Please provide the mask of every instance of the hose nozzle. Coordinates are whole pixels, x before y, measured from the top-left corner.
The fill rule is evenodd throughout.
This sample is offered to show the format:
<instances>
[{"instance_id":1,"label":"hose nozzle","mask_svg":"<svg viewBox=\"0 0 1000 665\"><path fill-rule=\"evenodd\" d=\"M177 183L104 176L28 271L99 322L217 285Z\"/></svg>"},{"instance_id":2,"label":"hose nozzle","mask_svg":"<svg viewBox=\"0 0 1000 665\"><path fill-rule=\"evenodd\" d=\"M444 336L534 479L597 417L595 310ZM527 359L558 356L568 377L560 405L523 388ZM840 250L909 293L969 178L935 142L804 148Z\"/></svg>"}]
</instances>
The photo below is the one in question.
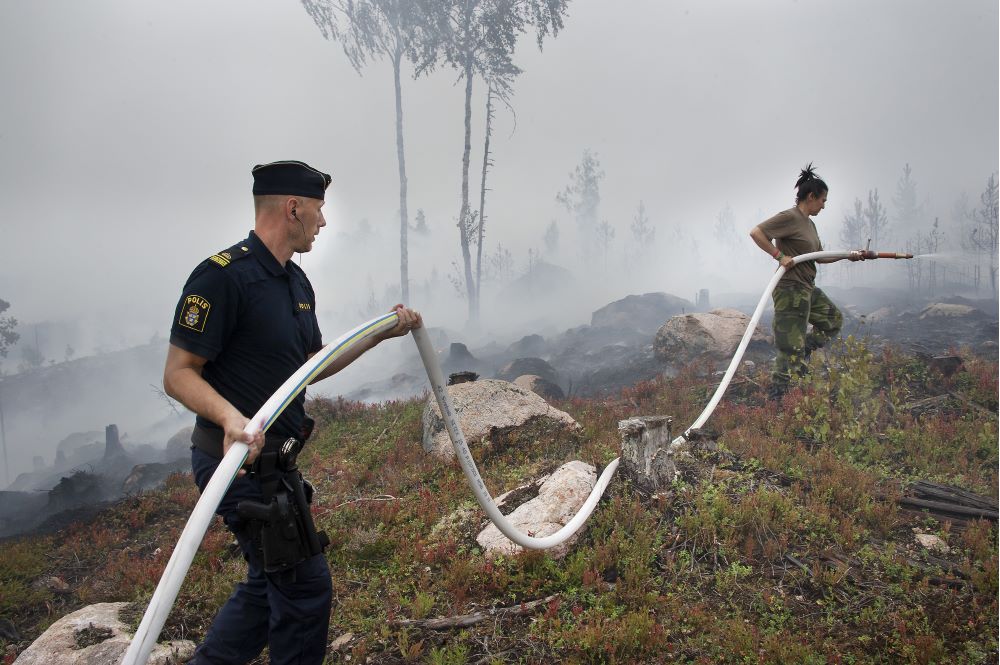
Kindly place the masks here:
<instances>
[{"instance_id":1,"label":"hose nozzle","mask_svg":"<svg viewBox=\"0 0 1000 665\"><path fill-rule=\"evenodd\" d=\"M909 253L893 252L877 252L869 250L861 250L862 257L867 260L878 259L912 259L913 255Z\"/></svg>"}]
</instances>

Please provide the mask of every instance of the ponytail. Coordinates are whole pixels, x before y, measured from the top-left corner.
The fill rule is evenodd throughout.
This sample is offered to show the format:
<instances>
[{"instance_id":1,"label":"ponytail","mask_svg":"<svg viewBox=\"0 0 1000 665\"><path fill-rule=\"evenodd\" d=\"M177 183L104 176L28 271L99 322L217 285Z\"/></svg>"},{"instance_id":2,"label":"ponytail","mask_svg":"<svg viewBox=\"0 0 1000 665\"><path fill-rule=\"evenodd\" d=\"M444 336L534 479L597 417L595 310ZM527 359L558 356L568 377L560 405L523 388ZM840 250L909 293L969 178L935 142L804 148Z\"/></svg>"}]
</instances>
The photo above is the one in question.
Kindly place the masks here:
<instances>
[{"instance_id":1,"label":"ponytail","mask_svg":"<svg viewBox=\"0 0 1000 665\"><path fill-rule=\"evenodd\" d=\"M828 192L829 189L825 182L815 174L814 168L811 162L805 166L801 171L799 177L795 184L797 190L796 203L803 201L811 194L817 198Z\"/></svg>"}]
</instances>

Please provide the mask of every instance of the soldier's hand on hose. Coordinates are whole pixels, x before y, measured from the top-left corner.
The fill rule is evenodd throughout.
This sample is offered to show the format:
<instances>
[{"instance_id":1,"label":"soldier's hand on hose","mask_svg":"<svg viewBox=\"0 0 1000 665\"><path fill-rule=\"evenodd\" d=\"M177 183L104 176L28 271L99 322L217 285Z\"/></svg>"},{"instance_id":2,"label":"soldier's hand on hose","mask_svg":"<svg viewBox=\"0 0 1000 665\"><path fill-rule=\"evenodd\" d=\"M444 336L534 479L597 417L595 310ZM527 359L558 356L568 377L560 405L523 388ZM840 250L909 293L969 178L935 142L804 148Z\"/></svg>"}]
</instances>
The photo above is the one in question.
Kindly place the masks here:
<instances>
[{"instance_id":1,"label":"soldier's hand on hose","mask_svg":"<svg viewBox=\"0 0 1000 665\"><path fill-rule=\"evenodd\" d=\"M861 261L865 260L864 252L861 250L852 250L849 254L848 259L853 262L857 261Z\"/></svg>"},{"instance_id":2,"label":"soldier's hand on hose","mask_svg":"<svg viewBox=\"0 0 1000 665\"><path fill-rule=\"evenodd\" d=\"M787 270L787 269L791 268L794 264L794 258L786 255L785 255L779 260L779 264Z\"/></svg>"},{"instance_id":3,"label":"soldier's hand on hose","mask_svg":"<svg viewBox=\"0 0 1000 665\"><path fill-rule=\"evenodd\" d=\"M396 326L390 330L382 334L380 341L388 338L403 336L409 333L412 329L422 327L422 316L416 311L408 308L401 304L397 304L391 311L396 312L398 316L398 321Z\"/></svg>"},{"instance_id":4,"label":"soldier's hand on hose","mask_svg":"<svg viewBox=\"0 0 1000 665\"><path fill-rule=\"evenodd\" d=\"M237 412L226 421L223 427L224 431L223 456L229 451L234 442L240 441L245 443L250 447L245 465L254 462L259 455L264 445L264 434L262 430L252 437L244 431L249 419ZM246 471L242 468L238 475L245 475Z\"/></svg>"}]
</instances>

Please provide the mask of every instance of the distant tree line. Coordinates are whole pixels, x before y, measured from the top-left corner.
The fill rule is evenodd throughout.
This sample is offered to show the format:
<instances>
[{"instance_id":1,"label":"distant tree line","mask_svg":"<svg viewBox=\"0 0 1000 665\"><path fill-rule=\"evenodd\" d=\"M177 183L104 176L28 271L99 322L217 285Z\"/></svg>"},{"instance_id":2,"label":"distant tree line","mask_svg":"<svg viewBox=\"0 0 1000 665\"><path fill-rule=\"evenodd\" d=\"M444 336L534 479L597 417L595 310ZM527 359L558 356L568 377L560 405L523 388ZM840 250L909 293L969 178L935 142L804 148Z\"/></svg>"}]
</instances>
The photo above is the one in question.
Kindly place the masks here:
<instances>
[{"instance_id":1,"label":"distant tree line","mask_svg":"<svg viewBox=\"0 0 1000 665\"><path fill-rule=\"evenodd\" d=\"M408 64L414 80L441 67L453 70L463 85L463 144L456 225L461 258L446 277L467 304L469 324L479 324L483 284L508 281L517 273L514 254L500 243L486 251L488 178L494 162L492 141L497 108L504 107L513 114L512 95L521 69L514 64L515 50L520 37L532 33L539 48L563 29L569 0L300 0L325 38L339 43L352 66L359 74L371 61L386 60L391 64L396 114L395 132L399 184L400 298L410 302L409 233L428 235L429 229L423 210L418 210L414 226L409 224L403 113L403 69ZM936 261L933 257L906 265L911 289L934 292L950 284L981 290L987 283L995 296L997 285L997 178L992 174L976 205L959 204L950 219L928 219L909 163L897 183L891 215L876 186L856 198L842 220L838 239L843 248L896 248L927 255L962 249L969 255L960 263ZM528 250L527 270L546 259L575 256L584 267L598 267L604 275L620 267L628 273L650 264L655 242L697 260L700 226L670 225L657 239L657 224L642 201L638 201L625 238L618 237L616 224L601 214L601 185L605 175L597 154L586 148L565 187L555 195L575 225L577 248L568 247L557 220L551 220L537 246ZM714 243L732 253L752 251L728 203L717 214L709 233ZM477 82L485 87L478 201L473 202L470 179L473 132L473 90ZM867 279L890 269L879 265L865 267ZM845 270L839 273L846 281L859 277L862 272Z\"/></svg>"},{"instance_id":2,"label":"distant tree line","mask_svg":"<svg viewBox=\"0 0 1000 665\"><path fill-rule=\"evenodd\" d=\"M856 197L852 209L844 216L840 236L841 245L846 248L866 247L870 240L873 249L892 250L891 244L922 259L907 263L908 286L915 293L935 293L946 288L966 288L979 293L988 283L991 296L997 297L997 274L998 204L996 174L990 175L975 207L970 208L963 199L954 207L950 220L936 216L931 220L918 196L916 183L910 164L905 164L893 198L895 213L892 217L880 199L877 187L868 191L866 203ZM984 267L987 277L983 279Z\"/></svg>"},{"instance_id":3,"label":"distant tree line","mask_svg":"<svg viewBox=\"0 0 1000 665\"><path fill-rule=\"evenodd\" d=\"M15 330L18 324L17 320L10 316L0 316L0 353L0 357L6 357L9 348L19 340L19 335ZM10 303L0 298L0 315L1 315L10 307Z\"/></svg>"}]
</instances>

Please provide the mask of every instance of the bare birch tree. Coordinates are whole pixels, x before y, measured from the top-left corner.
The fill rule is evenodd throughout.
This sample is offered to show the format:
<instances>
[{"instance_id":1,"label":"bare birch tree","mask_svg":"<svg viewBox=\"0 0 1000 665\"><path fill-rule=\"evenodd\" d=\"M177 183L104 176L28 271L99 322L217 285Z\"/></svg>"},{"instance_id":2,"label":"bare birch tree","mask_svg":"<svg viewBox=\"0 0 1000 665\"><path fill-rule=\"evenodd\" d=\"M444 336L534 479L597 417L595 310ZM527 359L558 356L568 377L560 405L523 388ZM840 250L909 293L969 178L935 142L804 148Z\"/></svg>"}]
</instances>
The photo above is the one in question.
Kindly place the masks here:
<instances>
[{"instance_id":1,"label":"bare birch tree","mask_svg":"<svg viewBox=\"0 0 1000 665\"><path fill-rule=\"evenodd\" d=\"M395 99L397 159L400 188L400 277L402 302L409 303L407 182L403 133L403 115L401 85L401 67L403 58L409 53L416 53L420 22L413 3L408 0L302 0L302 4L325 38L342 44L344 52L353 68L360 74L363 66L373 59L388 58L392 64Z\"/></svg>"},{"instance_id":2,"label":"bare birch tree","mask_svg":"<svg viewBox=\"0 0 1000 665\"><path fill-rule=\"evenodd\" d=\"M555 36L563 26L563 15L569 0L419 0L423 22L432 38L421 43L419 71L435 67L439 61L458 70L458 79L464 81L464 137L462 163L461 206L457 224L463 261L463 271L470 323L478 323L480 307L477 284L473 274L471 248L472 235L482 222L481 213L474 216L469 203L469 176L471 145L471 124L473 82L477 76L488 82L496 81L498 71L512 77L521 71L512 62L518 37L534 27L537 45L541 49L544 38L550 34Z\"/></svg>"}]
</instances>

